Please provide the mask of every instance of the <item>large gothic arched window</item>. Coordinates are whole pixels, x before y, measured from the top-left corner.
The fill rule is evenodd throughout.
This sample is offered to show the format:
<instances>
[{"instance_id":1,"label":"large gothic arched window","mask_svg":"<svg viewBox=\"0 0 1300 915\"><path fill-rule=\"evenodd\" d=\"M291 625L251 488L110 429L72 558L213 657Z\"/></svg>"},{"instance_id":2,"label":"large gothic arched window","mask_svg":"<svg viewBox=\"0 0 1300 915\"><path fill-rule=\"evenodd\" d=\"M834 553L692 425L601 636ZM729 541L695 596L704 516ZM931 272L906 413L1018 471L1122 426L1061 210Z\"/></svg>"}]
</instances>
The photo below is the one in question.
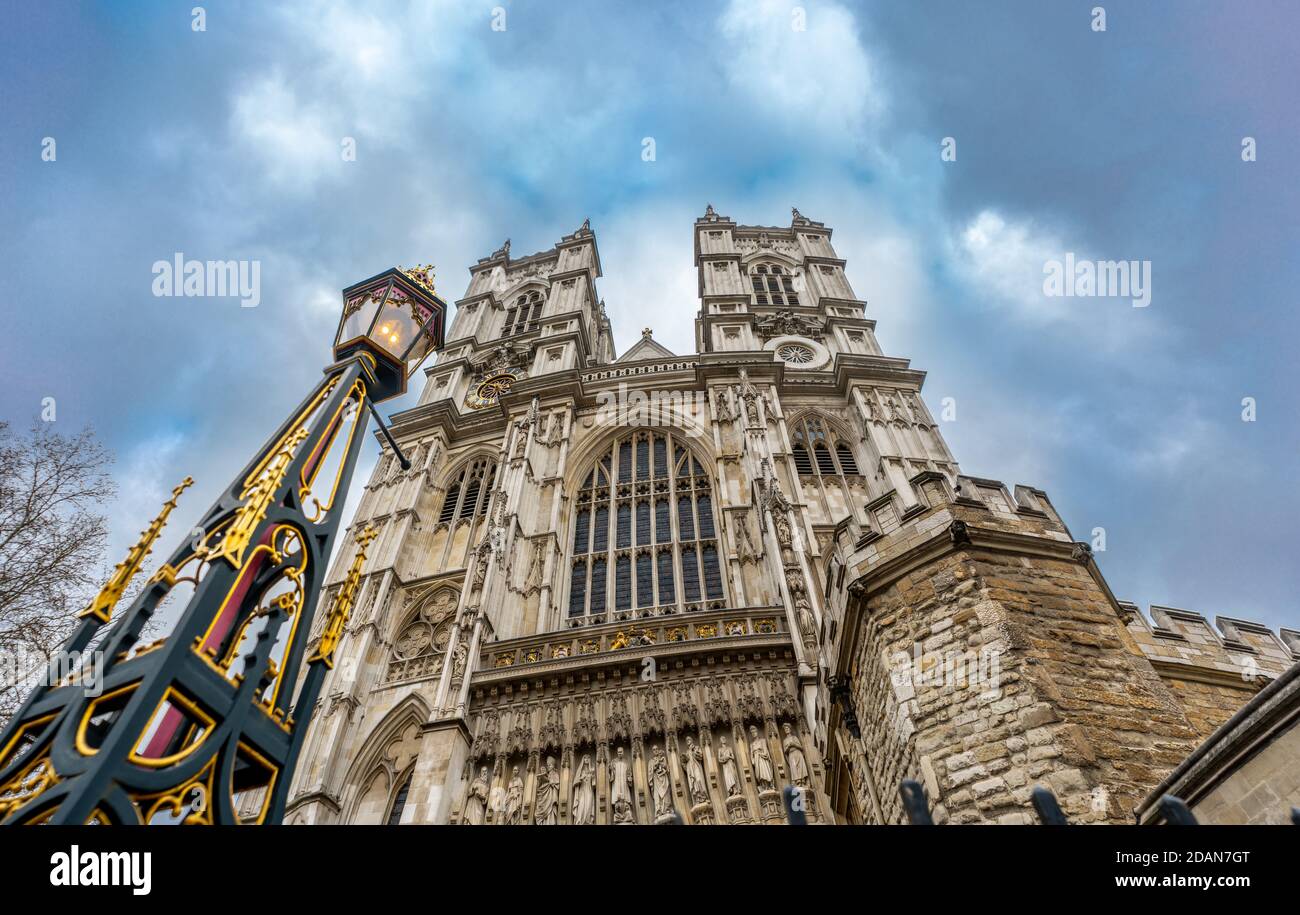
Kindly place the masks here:
<instances>
[{"instance_id":1,"label":"large gothic arched window","mask_svg":"<svg viewBox=\"0 0 1300 915\"><path fill-rule=\"evenodd\" d=\"M753 267L750 274L756 305L799 305L799 300L794 288L792 274L776 264L760 263Z\"/></svg>"},{"instance_id":2,"label":"large gothic arched window","mask_svg":"<svg viewBox=\"0 0 1300 915\"><path fill-rule=\"evenodd\" d=\"M496 463L487 457L470 462L449 483L443 505L438 518L439 523L448 522L458 519L476 517L486 510L488 499L495 479Z\"/></svg>"},{"instance_id":3,"label":"large gothic arched window","mask_svg":"<svg viewBox=\"0 0 1300 915\"><path fill-rule=\"evenodd\" d=\"M722 605L724 593L710 476L698 459L667 430L638 431L614 442L587 476L577 495L573 521L573 549L568 608L569 619L623 617L665 610L690 610Z\"/></svg>"}]
</instances>

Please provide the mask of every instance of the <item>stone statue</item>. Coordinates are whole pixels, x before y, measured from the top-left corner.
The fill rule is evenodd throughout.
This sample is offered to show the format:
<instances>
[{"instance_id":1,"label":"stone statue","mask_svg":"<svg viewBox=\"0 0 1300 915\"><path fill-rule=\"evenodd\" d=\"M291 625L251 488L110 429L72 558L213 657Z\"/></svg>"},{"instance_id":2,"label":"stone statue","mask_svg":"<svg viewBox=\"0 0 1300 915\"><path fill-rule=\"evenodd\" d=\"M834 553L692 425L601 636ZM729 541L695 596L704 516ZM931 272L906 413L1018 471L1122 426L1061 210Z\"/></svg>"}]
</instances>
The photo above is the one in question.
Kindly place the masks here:
<instances>
[{"instance_id":1,"label":"stone statue","mask_svg":"<svg viewBox=\"0 0 1300 915\"><path fill-rule=\"evenodd\" d=\"M519 766L514 766L512 773L512 777L509 783L505 806L505 825L520 825L522 817L523 783L519 773Z\"/></svg>"},{"instance_id":2,"label":"stone statue","mask_svg":"<svg viewBox=\"0 0 1300 915\"><path fill-rule=\"evenodd\" d=\"M630 762L624 752L623 747L618 747L614 758L609 767L609 781L610 803L614 813L614 822L619 825L635 823L632 794L633 778Z\"/></svg>"},{"instance_id":3,"label":"stone statue","mask_svg":"<svg viewBox=\"0 0 1300 915\"><path fill-rule=\"evenodd\" d=\"M487 567L489 562L493 546L489 537L485 536L476 549L475 567L472 586L472 593L477 594L481 592L485 584Z\"/></svg>"},{"instance_id":4,"label":"stone statue","mask_svg":"<svg viewBox=\"0 0 1300 915\"><path fill-rule=\"evenodd\" d=\"M726 795L730 797L741 795L740 780L736 764L734 751L729 745L725 736L721 736L716 755L723 777Z\"/></svg>"},{"instance_id":5,"label":"stone statue","mask_svg":"<svg viewBox=\"0 0 1300 915\"><path fill-rule=\"evenodd\" d=\"M485 765L471 784L465 806L463 817L463 822L467 825L484 825L486 806L489 791L488 780L488 770Z\"/></svg>"},{"instance_id":6,"label":"stone statue","mask_svg":"<svg viewBox=\"0 0 1300 915\"><path fill-rule=\"evenodd\" d=\"M595 776L590 755L584 755L574 780L572 801L573 823L577 825L592 825L595 821Z\"/></svg>"},{"instance_id":7,"label":"stone statue","mask_svg":"<svg viewBox=\"0 0 1300 915\"><path fill-rule=\"evenodd\" d=\"M560 780L554 757L547 757L544 771L538 782L536 798L535 820L538 825L556 825L558 818L558 807Z\"/></svg>"},{"instance_id":8,"label":"stone statue","mask_svg":"<svg viewBox=\"0 0 1300 915\"><path fill-rule=\"evenodd\" d=\"M682 756L682 761L687 780L688 792L693 805L697 805L708 801L707 787L703 765L704 758L702 748L696 745L692 737L688 736L686 749Z\"/></svg>"},{"instance_id":9,"label":"stone statue","mask_svg":"<svg viewBox=\"0 0 1300 915\"><path fill-rule=\"evenodd\" d=\"M817 632L817 625L808 600L805 594L800 593L796 599L796 607L798 620L805 646L810 649L815 648Z\"/></svg>"},{"instance_id":10,"label":"stone statue","mask_svg":"<svg viewBox=\"0 0 1300 915\"><path fill-rule=\"evenodd\" d=\"M749 731L751 738L750 751L755 780L760 791L774 789L774 778L772 765L765 737L761 736L756 726L751 725Z\"/></svg>"},{"instance_id":11,"label":"stone statue","mask_svg":"<svg viewBox=\"0 0 1300 915\"><path fill-rule=\"evenodd\" d=\"M656 746L653 751L650 769L650 782L654 813L656 820L672 812L671 789L667 758L662 748Z\"/></svg>"},{"instance_id":12,"label":"stone statue","mask_svg":"<svg viewBox=\"0 0 1300 915\"><path fill-rule=\"evenodd\" d=\"M809 771L802 745L799 739L793 732L790 724L786 723L783 727L784 735L782 746L788 762L790 780L794 786L802 788L808 787L809 781Z\"/></svg>"},{"instance_id":13,"label":"stone statue","mask_svg":"<svg viewBox=\"0 0 1300 915\"><path fill-rule=\"evenodd\" d=\"M789 548L792 544L793 540L792 531L789 521L784 512L779 510L774 510L772 513L774 526L778 541L783 548Z\"/></svg>"}]
</instances>

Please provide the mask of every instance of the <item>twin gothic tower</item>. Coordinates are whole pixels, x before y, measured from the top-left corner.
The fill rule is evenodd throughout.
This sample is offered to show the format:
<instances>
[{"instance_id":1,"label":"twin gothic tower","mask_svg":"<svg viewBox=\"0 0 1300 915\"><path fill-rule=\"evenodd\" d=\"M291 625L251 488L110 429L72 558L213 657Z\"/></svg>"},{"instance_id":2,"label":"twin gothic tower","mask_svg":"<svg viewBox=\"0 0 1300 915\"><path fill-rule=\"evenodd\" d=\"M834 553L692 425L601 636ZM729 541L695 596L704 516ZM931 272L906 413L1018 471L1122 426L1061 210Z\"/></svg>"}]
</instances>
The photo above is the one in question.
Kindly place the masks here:
<instances>
[{"instance_id":1,"label":"twin gothic tower","mask_svg":"<svg viewBox=\"0 0 1300 915\"><path fill-rule=\"evenodd\" d=\"M646 332L620 357L595 282L602 275L596 237L587 222L547 251L514 258L508 244L477 263L417 406L392 418L392 432L412 464L405 472L386 448L360 498L352 528L375 527L357 600L295 776L286 823L619 824L784 822L780 790L799 786L810 823L899 823L898 780L915 777L925 785L941 821L1022 822L1034 784L1051 786L1073 819L1123 822L1142 795L1204 736L1172 684L1153 668L1085 545L1076 543L1042 491L963 476L919 393L925 374L882 352L824 225L794 212L789 227L741 226L709 208L693 227L699 295L695 354L674 355ZM354 556L347 536L324 594L327 608Z\"/></svg>"}]
</instances>

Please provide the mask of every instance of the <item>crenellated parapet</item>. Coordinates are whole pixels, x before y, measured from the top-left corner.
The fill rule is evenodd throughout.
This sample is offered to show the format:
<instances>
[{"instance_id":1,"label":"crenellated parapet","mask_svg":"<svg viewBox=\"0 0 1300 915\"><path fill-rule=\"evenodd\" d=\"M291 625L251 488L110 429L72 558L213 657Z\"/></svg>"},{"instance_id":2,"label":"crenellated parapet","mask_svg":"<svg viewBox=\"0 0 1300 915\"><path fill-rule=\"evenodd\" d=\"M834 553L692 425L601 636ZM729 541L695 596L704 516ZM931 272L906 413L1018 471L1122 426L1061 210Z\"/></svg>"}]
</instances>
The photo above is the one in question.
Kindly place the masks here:
<instances>
[{"instance_id":1,"label":"crenellated parapet","mask_svg":"<svg viewBox=\"0 0 1300 915\"><path fill-rule=\"evenodd\" d=\"M1151 664L1179 698L1199 732L1206 736L1229 718L1257 692L1300 660L1300 630L1281 628L1276 632L1261 623L1216 615L1213 624L1201 613L1152 604L1149 619L1135 603L1120 601L1128 631Z\"/></svg>"},{"instance_id":2,"label":"crenellated parapet","mask_svg":"<svg viewBox=\"0 0 1300 915\"><path fill-rule=\"evenodd\" d=\"M1122 600L1120 604L1126 614L1126 625L1148 658L1172 671L1179 667L1204 671L1205 675L1222 674L1234 679L1246 681L1275 677L1300 659L1300 631L1284 628L1275 631L1258 622L1216 615L1213 624L1201 613L1166 606L1150 605L1150 622L1137 604Z\"/></svg>"}]
</instances>

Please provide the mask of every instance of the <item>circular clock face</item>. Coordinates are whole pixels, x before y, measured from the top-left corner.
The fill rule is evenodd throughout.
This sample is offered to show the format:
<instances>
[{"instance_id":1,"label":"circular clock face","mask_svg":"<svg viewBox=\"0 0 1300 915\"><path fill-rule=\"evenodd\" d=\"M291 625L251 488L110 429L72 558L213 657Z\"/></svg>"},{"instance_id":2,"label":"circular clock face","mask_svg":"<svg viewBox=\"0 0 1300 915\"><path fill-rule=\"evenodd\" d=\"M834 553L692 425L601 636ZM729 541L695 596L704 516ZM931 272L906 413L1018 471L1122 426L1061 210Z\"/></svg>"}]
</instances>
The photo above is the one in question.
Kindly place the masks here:
<instances>
[{"instance_id":1,"label":"circular clock face","mask_svg":"<svg viewBox=\"0 0 1300 915\"><path fill-rule=\"evenodd\" d=\"M484 377L471 391L467 397L467 406L473 409L481 409L496 404L501 396L509 392L518 376L516 372L507 370Z\"/></svg>"}]
</instances>

